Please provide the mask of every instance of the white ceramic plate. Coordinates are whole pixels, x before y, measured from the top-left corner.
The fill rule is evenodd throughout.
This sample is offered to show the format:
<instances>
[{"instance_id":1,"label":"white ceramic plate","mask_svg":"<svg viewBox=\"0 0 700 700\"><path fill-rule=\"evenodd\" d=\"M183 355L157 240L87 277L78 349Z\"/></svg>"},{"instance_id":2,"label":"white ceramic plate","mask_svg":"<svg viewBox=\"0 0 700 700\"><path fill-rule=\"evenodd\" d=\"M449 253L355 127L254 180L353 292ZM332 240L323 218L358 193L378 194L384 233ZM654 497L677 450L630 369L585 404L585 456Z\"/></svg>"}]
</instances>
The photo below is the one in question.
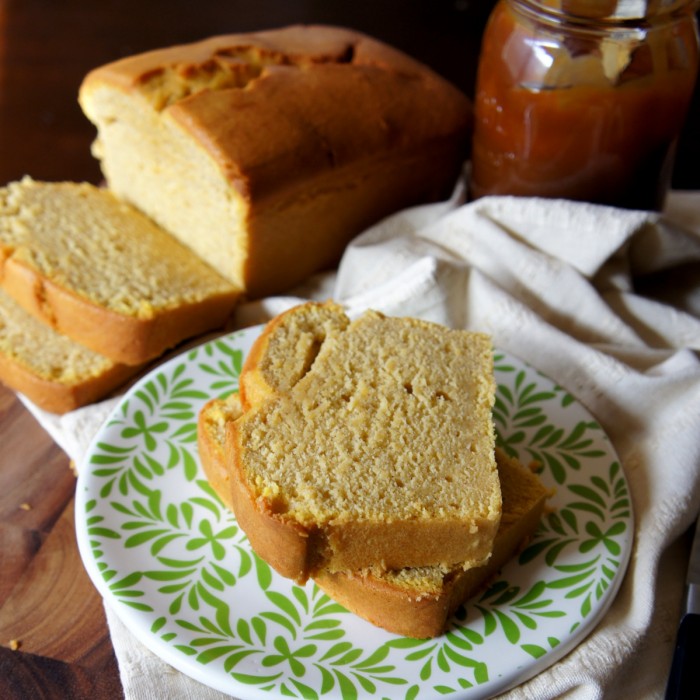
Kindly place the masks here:
<instances>
[{"instance_id":1,"label":"white ceramic plate","mask_svg":"<svg viewBox=\"0 0 700 700\"><path fill-rule=\"evenodd\" d=\"M279 576L251 552L247 539L207 483L199 466L196 442L196 417L205 400L236 390L243 359L260 330L259 326L208 342L158 367L127 393L93 443L80 472L76 503L78 544L89 576L122 620L146 646L171 665L203 683L242 699L295 697L336 699L352 697L421 698L482 698L498 693L539 673L577 645L603 616L621 583L632 546L632 516L628 485L613 449L599 425L566 391L513 357L496 350L497 404L494 412L499 444L526 464L534 460L543 465L541 480L556 489L553 512L545 517L533 543L504 569L499 579L456 614L446 635L432 640L413 640L386 633L345 610L310 583L302 588Z\"/></svg>"}]
</instances>

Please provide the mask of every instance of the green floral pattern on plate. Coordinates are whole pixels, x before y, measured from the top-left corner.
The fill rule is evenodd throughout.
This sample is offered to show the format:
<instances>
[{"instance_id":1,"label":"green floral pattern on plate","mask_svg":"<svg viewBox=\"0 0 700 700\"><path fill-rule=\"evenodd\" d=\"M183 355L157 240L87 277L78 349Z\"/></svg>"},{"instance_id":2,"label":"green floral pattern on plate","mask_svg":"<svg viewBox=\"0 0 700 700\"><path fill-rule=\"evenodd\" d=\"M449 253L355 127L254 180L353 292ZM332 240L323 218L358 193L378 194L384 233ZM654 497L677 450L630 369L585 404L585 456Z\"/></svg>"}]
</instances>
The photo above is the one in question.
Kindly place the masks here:
<instances>
[{"instance_id":1,"label":"green floral pattern on plate","mask_svg":"<svg viewBox=\"0 0 700 700\"><path fill-rule=\"evenodd\" d=\"M557 490L536 537L487 589L463 606L450 622L448 632L438 639L416 640L389 634L352 615L311 583L302 588L281 577L251 551L244 533L207 483L197 461L196 422L199 409L210 398L236 391L244 357L261 328L252 328L206 343L155 369L127 393L93 443L80 472L77 505L77 532L82 557L95 585L127 626L157 655L199 681L240 698L475 698L491 696L542 671L578 644L604 614L620 584L631 551L632 517L628 486L611 445L598 424L566 391L510 355L495 351L498 391L494 415L499 445L526 463L538 462L543 481Z\"/></svg>"}]
</instances>

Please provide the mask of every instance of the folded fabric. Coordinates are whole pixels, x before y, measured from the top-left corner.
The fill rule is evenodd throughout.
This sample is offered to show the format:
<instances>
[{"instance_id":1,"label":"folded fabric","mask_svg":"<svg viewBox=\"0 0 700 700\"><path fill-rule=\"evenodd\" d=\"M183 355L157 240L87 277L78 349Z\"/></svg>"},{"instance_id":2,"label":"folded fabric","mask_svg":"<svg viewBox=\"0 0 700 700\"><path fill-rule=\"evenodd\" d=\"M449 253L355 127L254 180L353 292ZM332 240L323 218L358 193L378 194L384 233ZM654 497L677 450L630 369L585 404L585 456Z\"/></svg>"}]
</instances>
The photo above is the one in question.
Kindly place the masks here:
<instances>
[{"instance_id":1,"label":"folded fabric","mask_svg":"<svg viewBox=\"0 0 700 700\"><path fill-rule=\"evenodd\" d=\"M490 198L459 207L430 224L412 227L413 212L406 212L358 237L345 255L338 274L336 298L355 312L370 304L385 312L415 315L455 326L491 332L496 346L520 357L572 392L602 424L620 456L632 490L636 524L636 546L631 565L616 602L594 633L563 661L507 696L552 698L573 691L577 697L647 697L662 694L669 666L684 575L682 565L669 584L673 590L661 590L660 558L693 520L700 506L700 366L696 352L700 347L700 320L689 312L687 290L676 299L665 289L665 304L635 292L640 277L649 291L648 275L672 276L678 265L695 267L696 293L700 285L700 233L674 223L672 205L666 216L568 202L531 199ZM383 295L373 298L372 290L380 284Z\"/></svg>"},{"instance_id":2,"label":"folded fabric","mask_svg":"<svg viewBox=\"0 0 700 700\"><path fill-rule=\"evenodd\" d=\"M677 542L700 510L700 317L700 193L673 194L664 215L561 201L498 197L461 205L460 199L401 212L365 232L349 246L337 272L314 279L288 297L277 297L241 307L236 320L239 327L263 321L302 299L335 297L353 316L370 307L394 315L407 315L492 334L496 346L521 358L571 392L602 424L619 455L631 489L635 519L635 548L624 583L605 618L573 652L538 676L504 695L509 698L598 698L657 697L663 694L680 610L685 561ZM109 610L110 625L127 698L168 697L220 698L224 696L174 672L134 640ZM77 463L111 405L101 404L57 418L35 411L44 425Z\"/></svg>"}]
</instances>

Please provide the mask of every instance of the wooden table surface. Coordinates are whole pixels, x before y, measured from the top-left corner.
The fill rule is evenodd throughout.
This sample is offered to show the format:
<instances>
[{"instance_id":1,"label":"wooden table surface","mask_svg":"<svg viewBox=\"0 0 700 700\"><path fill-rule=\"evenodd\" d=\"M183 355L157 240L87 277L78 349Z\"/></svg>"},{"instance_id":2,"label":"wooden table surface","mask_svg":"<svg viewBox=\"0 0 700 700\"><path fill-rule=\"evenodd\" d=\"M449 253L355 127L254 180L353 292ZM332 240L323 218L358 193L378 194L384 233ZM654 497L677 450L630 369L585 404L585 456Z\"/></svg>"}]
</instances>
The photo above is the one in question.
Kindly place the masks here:
<instances>
[{"instance_id":1,"label":"wooden table surface","mask_svg":"<svg viewBox=\"0 0 700 700\"><path fill-rule=\"evenodd\" d=\"M355 27L396 45L428 63L472 95L480 32L493 2L485 0L374 0L336 3L325 0L196 0L61 0L0 0L0 185L29 174L36 179L100 181L99 169L89 152L94 133L75 101L80 80L90 68L124 55L220 33L246 31L300 22L323 22ZM0 385L0 699L67 698L120 698L123 694L100 598L82 568L75 539L73 514L75 479L69 460L10 391ZM700 189L700 135L697 128L699 109L697 97L675 169L675 187Z\"/></svg>"}]
</instances>

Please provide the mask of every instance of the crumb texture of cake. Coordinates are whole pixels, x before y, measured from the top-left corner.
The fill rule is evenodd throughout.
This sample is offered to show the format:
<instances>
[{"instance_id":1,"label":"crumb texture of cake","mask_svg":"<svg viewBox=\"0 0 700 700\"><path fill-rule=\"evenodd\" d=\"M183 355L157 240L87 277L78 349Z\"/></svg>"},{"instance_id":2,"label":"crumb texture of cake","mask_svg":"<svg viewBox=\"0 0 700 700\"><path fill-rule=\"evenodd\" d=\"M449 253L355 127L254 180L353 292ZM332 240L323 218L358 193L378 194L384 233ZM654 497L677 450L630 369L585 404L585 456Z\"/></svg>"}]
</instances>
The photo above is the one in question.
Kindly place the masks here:
<instances>
[{"instance_id":1,"label":"crumb texture of cake","mask_svg":"<svg viewBox=\"0 0 700 700\"><path fill-rule=\"evenodd\" d=\"M138 367L121 365L70 340L29 314L4 292L0 290L0 379L13 390L23 393L40 408L55 413L64 413L101 398L124 382L129 377L136 373Z\"/></svg>"},{"instance_id":2,"label":"crumb texture of cake","mask_svg":"<svg viewBox=\"0 0 700 700\"><path fill-rule=\"evenodd\" d=\"M502 519L494 542L492 555L484 565L466 569L459 565L449 567L436 566L383 571L374 566L356 573L333 572L323 569L316 573L314 580L329 596L366 620L393 633L416 638L436 637L447 629L451 617L459 607L490 582L536 532L547 500L551 494L534 474L518 461L497 448L496 457L502 494Z\"/></svg>"},{"instance_id":3,"label":"crumb texture of cake","mask_svg":"<svg viewBox=\"0 0 700 700\"><path fill-rule=\"evenodd\" d=\"M320 303L310 302L300 307L296 307L274 318L256 340L246 358L240 378L241 403L244 410L273 396L287 392L309 371L323 343L328 336L345 330L350 322L341 307L333 302Z\"/></svg>"},{"instance_id":4,"label":"crumb texture of cake","mask_svg":"<svg viewBox=\"0 0 700 700\"><path fill-rule=\"evenodd\" d=\"M355 570L378 563L385 569L441 564L477 565L488 559L501 514L501 496L494 455L494 433L491 415L495 392L491 343L487 335L451 329L414 319L388 317L369 311L342 330L326 336L310 368L290 389L250 408L229 427L228 448L231 459L234 511L255 549L281 573L302 581L319 566L338 571ZM277 547L269 532L285 531L296 536L303 558ZM289 325L295 313L285 315L282 325ZM303 305L295 312L305 314ZM280 333L280 324L271 332Z\"/></svg>"},{"instance_id":5,"label":"crumb texture of cake","mask_svg":"<svg viewBox=\"0 0 700 700\"><path fill-rule=\"evenodd\" d=\"M355 572L334 572L321 568L313 574L314 581L332 598L368 621L391 632L416 638L434 637L443 633L456 609L489 582L536 531L549 493L535 475L518 461L497 448L495 454L502 496L502 514L491 556L485 565L465 569L462 565L413 567L387 571L378 566L371 566ZM198 439L202 465L212 486L226 505L232 509L225 453L226 423L241 417L242 409L238 393L225 399L212 399L202 408L199 416Z\"/></svg>"},{"instance_id":6,"label":"crumb texture of cake","mask_svg":"<svg viewBox=\"0 0 700 700\"><path fill-rule=\"evenodd\" d=\"M398 209L448 196L468 155L473 107L464 94L429 68L393 48L355 31L334 27L301 25L248 34L226 35L136 55L96 68L85 77L79 93L80 106L99 131L93 149L111 189L147 213L253 298L279 292L336 262L348 241L366 227Z\"/></svg>"},{"instance_id":7,"label":"crumb texture of cake","mask_svg":"<svg viewBox=\"0 0 700 700\"><path fill-rule=\"evenodd\" d=\"M0 189L0 258L2 286L29 312L69 337L118 362L139 364L160 354L183 339L222 325L232 311L240 292L187 248L132 206L117 199L112 193L85 183L59 182L37 182L27 177Z\"/></svg>"}]
</instances>

